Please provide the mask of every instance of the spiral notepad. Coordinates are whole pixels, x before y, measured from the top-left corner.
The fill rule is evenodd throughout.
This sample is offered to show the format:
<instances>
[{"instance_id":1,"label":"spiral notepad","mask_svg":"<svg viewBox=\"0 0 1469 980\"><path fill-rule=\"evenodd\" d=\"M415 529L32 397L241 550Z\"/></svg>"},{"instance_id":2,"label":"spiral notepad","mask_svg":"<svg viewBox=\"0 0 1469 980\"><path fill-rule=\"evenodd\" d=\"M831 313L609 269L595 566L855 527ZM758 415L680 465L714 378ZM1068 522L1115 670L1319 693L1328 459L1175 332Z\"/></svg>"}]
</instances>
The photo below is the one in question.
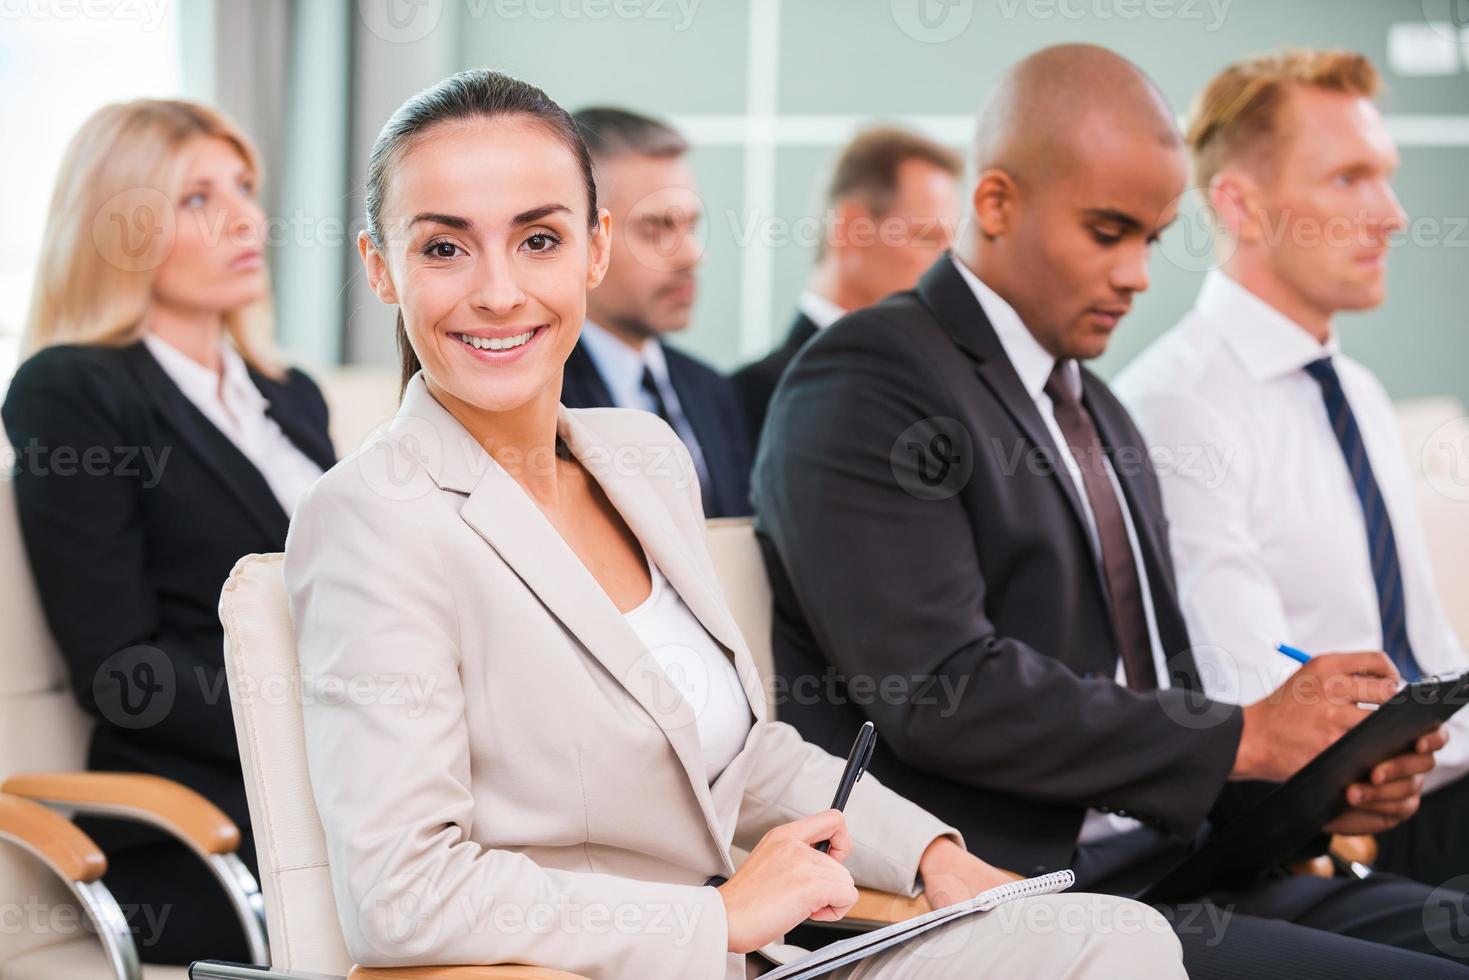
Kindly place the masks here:
<instances>
[{"instance_id":1,"label":"spiral notepad","mask_svg":"<svg viewBox=\"0 0 1469 980\"><path fill-rule=\"evenodd\" d=\"M868 957L956 919L978 912L986 912L1015 899L1064 891L1074 884L1074 875L1069 869L1010 882L979 894L972 899L949 906L870 932L837 942L760 976L762 980L806 980L824 975L840 967Z\"/></svg>"}]
</instances>

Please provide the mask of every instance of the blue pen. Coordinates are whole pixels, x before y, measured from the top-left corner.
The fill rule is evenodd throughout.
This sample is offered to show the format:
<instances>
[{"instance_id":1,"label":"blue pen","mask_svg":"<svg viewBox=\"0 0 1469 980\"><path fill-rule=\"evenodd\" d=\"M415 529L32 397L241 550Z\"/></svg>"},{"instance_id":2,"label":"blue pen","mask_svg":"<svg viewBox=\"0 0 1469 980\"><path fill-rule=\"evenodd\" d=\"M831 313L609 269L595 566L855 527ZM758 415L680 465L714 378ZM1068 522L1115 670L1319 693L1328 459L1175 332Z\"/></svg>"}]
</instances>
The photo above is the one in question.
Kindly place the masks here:
<instances>
[{"instance_id":1,"label":"blue pen","mask_svg":"<svg viewBox=\"0 0 1469 980\"><path fill-rule=\"evenodd\" d=\"M1277 643L1275 649L1279 652L1302 664L1308 663L1311 659L1311 655L1299 649L1283 643Z\"/></svg>"}]
</instances>

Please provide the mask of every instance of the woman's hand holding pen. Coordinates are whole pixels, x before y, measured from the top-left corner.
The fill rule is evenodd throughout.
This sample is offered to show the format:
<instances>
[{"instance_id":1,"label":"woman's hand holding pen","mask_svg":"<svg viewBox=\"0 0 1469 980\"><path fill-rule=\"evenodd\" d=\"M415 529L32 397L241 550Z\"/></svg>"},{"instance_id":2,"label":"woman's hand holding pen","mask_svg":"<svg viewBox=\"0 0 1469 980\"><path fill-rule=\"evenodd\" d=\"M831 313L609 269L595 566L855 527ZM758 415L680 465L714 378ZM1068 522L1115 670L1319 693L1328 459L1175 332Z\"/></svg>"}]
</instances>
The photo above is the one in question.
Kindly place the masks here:
<instances>
[{"instance_id":1,"label":"woman's hand holding pen","mask_svg":"<svg viewBox=\"0 0 1469 980\"><path fill-rule=\"evenodd\" d=\"M850 873L843 865L853 846L842 813L832 808L769 830L732 877L718 888L726 908L729 952L749 953L776 939L807 918L830 922L842 918L858 899L858 893ZM831 840L830 851L824 855L814 847L823 840Z\"/></svg>"}]
</instances>

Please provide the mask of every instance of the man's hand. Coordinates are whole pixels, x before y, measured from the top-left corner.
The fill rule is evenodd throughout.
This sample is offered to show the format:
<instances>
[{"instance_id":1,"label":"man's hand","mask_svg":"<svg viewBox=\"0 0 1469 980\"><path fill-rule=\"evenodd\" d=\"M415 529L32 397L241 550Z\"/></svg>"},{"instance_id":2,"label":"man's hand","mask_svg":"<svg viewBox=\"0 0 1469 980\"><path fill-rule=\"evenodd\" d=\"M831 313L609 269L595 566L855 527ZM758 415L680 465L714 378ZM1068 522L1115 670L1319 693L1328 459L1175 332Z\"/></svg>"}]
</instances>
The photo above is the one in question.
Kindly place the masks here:
<instances>
[{"instance_id":1,"label":"man's hand","mask_svg":"<svg viewBox=\"0 0 1469 980\"><path fill-rule=\"evenodd\" d=\"M1424 775L1435 766L1434 753L1443 747L1448 739L1447 730L1440 728L1418 739L1412 752L1385 761L1373 769L1365 783L1351 785L1347 791L1347 800L1351 808L1322 828L1326 833L1351 835L1376 834L1391 829L1414 815L1420 804Z\"/></svg>"},{"instance_id":2,"label":"man's hand","mask_svg":"<svg viewBox=\"0 0 1469 980\"><path fill-rule=\"evenodd\" d=\"M1358 704L1383 704L1396 694L1401 680L1391 660L1382 652L1320 654L1312 658L1271 695L1243 709L1243 730L1231 778L1285 781L1371 713Z\"/></svg>"},{"instance_id":3,"label":"man's hand","mask_svg":"<svg viewBox=\"0 0 1469 980\"><path fill-rule=\"evenodd\" d=\"M975 856L947 837L939 837L929 844L920 860L919 871L929 903L935 909L969 899L981 892L1016 879L1021 876L994 867Z\"/></svg>"}]
</instances>

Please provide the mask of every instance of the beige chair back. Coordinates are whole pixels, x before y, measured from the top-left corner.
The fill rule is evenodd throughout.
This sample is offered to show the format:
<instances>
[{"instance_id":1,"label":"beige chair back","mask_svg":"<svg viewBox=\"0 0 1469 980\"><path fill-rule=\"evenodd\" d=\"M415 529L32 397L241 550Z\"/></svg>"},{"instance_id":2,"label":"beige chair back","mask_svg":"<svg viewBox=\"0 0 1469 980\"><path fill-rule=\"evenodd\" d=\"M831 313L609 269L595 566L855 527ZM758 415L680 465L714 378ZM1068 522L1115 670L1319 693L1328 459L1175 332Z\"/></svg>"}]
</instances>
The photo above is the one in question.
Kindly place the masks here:
<instances>
[{"instance_id":1,"label":"beige chair back","mask_svg":"<svg viewBox=\"0 0 1469 980\"><path fill-rule=\"evenodd\" d=\"M71 771L85 768L86 750L92 724L73 698L65 666L42 614L20 533L11 477L15 455L0 434L0 622L5 626L0 646L0 780L10 773L25 771ZM34 903L35 913L24 912L24 928L0 929L0 976L4 975L3 964L28 952L77 939L77 929L63 926L81 921L70 893L43 864L17 848L0 843L0 903Z\"/></svg>"},{"instance_id":2,"label":"beige chair back","mask_svg":"<svg viewBox=\"0 0 1469 980\"><path fill-rule=\"evenodd\" d=\"M363 446L370 436L386 426L395 416L399 406L400 375L398 368L358 365L338 367L323 371L318 378L329 412L331 440L338 458L343 458Z\"/></svg>"},{"instance_id":3,"label":"beige chair back","mask_svg":"<svg viewBox=\"0 0 1469 980\"><path fill-rule=\"evenodd\" d=\"M249 555L238 561L221 592L220 615L225 631L224 658L267 915L272 968L340 976L353 966L342 936L327 863L326 845L308 776L304 741L300 681L294 637L281 570L282 554Z\"/></svg>"},{"instance_id":4,"label":"beige chair back","mask_svg":"<svg viewBox=\"0 0 1469 980\"><path fill-rule=\"evenodd\" d=\"M773 614L773 597L751 518L718 518L707 521L707 540L716 571L735 619L764 683L770 716L775 717L774 669L771 633Z\"/></svg>"}]
</instances>

